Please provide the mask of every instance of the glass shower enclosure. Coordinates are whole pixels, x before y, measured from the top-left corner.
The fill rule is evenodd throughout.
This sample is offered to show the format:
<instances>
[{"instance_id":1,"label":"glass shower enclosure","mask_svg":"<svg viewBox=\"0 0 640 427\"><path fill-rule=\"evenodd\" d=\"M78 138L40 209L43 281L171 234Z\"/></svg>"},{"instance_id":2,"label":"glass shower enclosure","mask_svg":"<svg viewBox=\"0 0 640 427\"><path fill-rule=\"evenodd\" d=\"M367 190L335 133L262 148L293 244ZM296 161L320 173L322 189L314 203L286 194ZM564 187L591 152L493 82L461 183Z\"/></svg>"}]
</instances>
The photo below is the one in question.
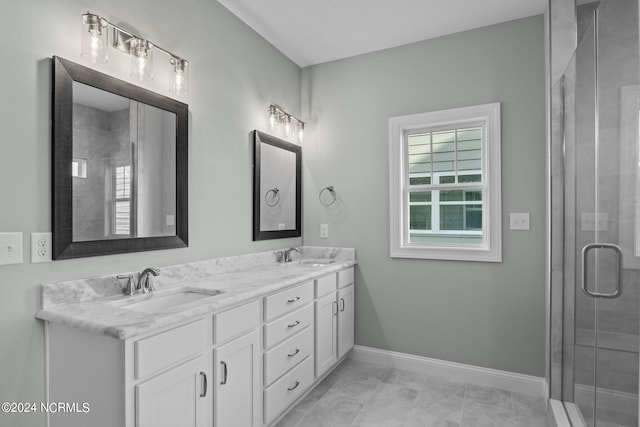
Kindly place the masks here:
<instances>
[{"instance_id":1,"label":"glass shower enclosure","mask_svg":"<svg viewBox=\"0 0 640 427\"><path fill-rule=\"evenodd\" d=\"M638 0L606 0L596 1L550 0L551 95L550 144L551 242L550 246L551 296L550 398L561 401L573 426L638 426L638 358L640 259L640 160L639 149L640 85Z\"/></svg>"}]
</instances>

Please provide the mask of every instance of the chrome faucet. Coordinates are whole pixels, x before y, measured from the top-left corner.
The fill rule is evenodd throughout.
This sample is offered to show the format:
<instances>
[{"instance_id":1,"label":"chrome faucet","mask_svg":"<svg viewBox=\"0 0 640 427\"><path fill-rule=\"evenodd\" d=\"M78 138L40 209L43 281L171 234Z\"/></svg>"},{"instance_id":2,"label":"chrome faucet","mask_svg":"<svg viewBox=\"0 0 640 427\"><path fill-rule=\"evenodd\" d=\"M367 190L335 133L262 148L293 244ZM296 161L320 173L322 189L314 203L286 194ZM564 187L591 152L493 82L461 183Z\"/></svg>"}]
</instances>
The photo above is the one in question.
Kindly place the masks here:
<instances>
[{"instance_id":1,"label":"chrome faucet","mask_svg":"<svg viewBox=\"0 0 640 427\"><path fill-rule=\"evenodd\" d=\"M297 248L293 247L284 251L283 256L285 264L286 262L290 262L292 261L291 257L291 253L294 251L300 254L300 252Z\"/></svg>"},{"instance_id":2,"label":"chrome faucet","mask_svg":"<svg viewBox=\"0 0 640 427\"><path fill-rule=\"evenodd\" d=\"M137 277L137 284L133 274L121 275L116 276L119 279L127 279L127 283L123 288L123 293L126 295L134 295L138 293L145 293L156 290L153 281L153 277L160 275L160 271L156 268L145 268Z\"/></svg>"},{"instance_id":3,"label":"chrome faucet","mask_svg":"<svg viewBox=\"0 0 640 427\"><path fill-rule=\"evenodd\" d=\"M145 268L139 275L137 288L139 292L145 293L156 290L154 285L153 278L160 275L160 271L156 268Z\"/></svg>"}]
</instances>

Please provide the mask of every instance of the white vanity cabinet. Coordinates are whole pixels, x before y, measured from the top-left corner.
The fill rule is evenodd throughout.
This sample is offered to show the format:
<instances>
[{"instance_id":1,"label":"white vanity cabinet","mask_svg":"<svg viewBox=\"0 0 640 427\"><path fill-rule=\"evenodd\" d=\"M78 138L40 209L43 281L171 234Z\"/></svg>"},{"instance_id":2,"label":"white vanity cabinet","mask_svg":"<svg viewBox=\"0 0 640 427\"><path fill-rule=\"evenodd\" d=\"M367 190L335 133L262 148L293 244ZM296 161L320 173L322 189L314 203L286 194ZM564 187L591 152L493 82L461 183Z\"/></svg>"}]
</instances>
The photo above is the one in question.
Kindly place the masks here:
<instances>
[{"instance_id":1,"label":"white vanity cabinet","mask_svg":"<svg viewBox=\"0 0 640 427\"><path fill-rule=\"evenodd\" d=\"M264 387L264 423L268 425L309 388L314 383L314 342L313 338L314 330L314 291L313 282L308 282L264 298Z\"/></svg>"},{"instance_id":2,"label":"white vanity cabinet","mask_svg":"<svg viewBox=\"0 0 640 427\"><path fill-rule=\"evenodd\" d=\"M219 312L205 313L181 324L130 338L119 339L58 323L46 322L49 402L77 402L81 408L84 403L90 404L90 411L81 414L60 412L49 414L50 427L176 427L260 427L271 426L329 372L354 345L354 300L353 271L351 267L256 298Z\"/></svg>"},{"instance_id":3,"label":"white vanity cabinet","mask_svg":"<svg viewBox=\"0 0 640 427\"><path fill-rule=\"evenodd\" d=\"M136 403L137 427L173 427L178 426L211 427L211 410L213 406L211 377L212 365L212 356L210 352L204 355L170 370L136 386Z\"/></svg>"},{"instance_id":4,"label":"white vanity cabinet","mask_svg":"<svg viewBox=\"0 0 640 427\"><path fill-rule=\"evenodd\" d=\"M261 338L259 326L261 322L260 300L256 300L251 303L214 315L214 339L215 343L214 356L214 427L255 427L261 425L260 415L262 407L261 402L261 366L260 362Z\"/></svg>"},{"instance_id":5,"label":"white vanity cabinet","mask_svg":"<svg viewBox=\"0 0 640 427\"><path fill-rule=\"evenodd\" d=\"M315 369L316 377L320 377L334 366L336 362L347 354L354 344L354 272L352 267L339 272L318 278L315 282L316 300L315 304L316 328L316 364Z\"/></svg>"}]
</instances>

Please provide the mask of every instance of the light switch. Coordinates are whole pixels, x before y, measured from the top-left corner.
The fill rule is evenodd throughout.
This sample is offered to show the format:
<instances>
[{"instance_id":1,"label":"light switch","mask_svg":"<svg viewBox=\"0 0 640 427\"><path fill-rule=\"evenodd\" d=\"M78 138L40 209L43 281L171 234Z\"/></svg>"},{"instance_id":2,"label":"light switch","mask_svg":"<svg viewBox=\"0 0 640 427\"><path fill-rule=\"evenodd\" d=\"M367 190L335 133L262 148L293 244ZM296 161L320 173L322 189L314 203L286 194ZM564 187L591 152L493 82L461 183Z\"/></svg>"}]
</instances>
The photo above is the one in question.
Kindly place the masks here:
<instances>
[{"instance_id":1,"label":"light switch","mask_svg":"<svg viewBox=\"0 0 640 427\"><path fill-rule=\"evenodd\" d=\"M323 238L328 238L329 234L328 224L320 224L320 237Z\"/></svg>"},{"instance_id":2,"label":"light switch","mask_svg":"<svg viewBox=\"0 0 640 427\"><path fill-rule=\"evenodd\" d=\"M0 233L0 265L15 264L19 264L23 262L23 234L19 231L14 233Z\"/></svg>"},{"instance_id":3,"label":"light switch","mask_svg":"<svg viewBox=\"0 0 640 427\"><path fill-rule=\"evenodd\" d=\"M530 230L530 213L510 213L510 230Z\"/></svg>"},{"instance_id":4,"label":"light switch","mask_svg":"<svg viewBox=\"0 0 640 427\"><path fill-rule=\"evenodd\" d=\"M286 225L283 223L279 223L278 226L278 230L286 230Z\"/></svg>"}]
</instances>

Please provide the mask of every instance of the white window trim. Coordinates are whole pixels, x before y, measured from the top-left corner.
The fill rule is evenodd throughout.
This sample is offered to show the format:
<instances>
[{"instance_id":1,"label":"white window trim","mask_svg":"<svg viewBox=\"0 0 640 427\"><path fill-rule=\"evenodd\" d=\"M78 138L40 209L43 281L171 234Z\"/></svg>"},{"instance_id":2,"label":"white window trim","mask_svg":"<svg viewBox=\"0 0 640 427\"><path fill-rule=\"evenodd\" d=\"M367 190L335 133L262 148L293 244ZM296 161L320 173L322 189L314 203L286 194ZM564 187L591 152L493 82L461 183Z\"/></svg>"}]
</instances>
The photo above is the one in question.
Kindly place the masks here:
<instances>
[{"instance_id":1,"label":"white window trim","mask_svg":"<svg viewBox=\"0 0 640 427\"><path fill-rule=\"evenodd\" d=\"M389 118L390 221L390 257L395 258L408 258L497 262L502 262L501 179L501 167L500 102L481 105ZM482 244L446 244L442 243L420 246L408 243L408 216L405 212L409 204L404 200L406 171L406 149L404 143L404 132L427 127L452 127L469 122L480 122L484 125L485 133L482 143L483 195L483 218L483 226L486 230L486 237Z\"/></svg>"}]
</instances>

